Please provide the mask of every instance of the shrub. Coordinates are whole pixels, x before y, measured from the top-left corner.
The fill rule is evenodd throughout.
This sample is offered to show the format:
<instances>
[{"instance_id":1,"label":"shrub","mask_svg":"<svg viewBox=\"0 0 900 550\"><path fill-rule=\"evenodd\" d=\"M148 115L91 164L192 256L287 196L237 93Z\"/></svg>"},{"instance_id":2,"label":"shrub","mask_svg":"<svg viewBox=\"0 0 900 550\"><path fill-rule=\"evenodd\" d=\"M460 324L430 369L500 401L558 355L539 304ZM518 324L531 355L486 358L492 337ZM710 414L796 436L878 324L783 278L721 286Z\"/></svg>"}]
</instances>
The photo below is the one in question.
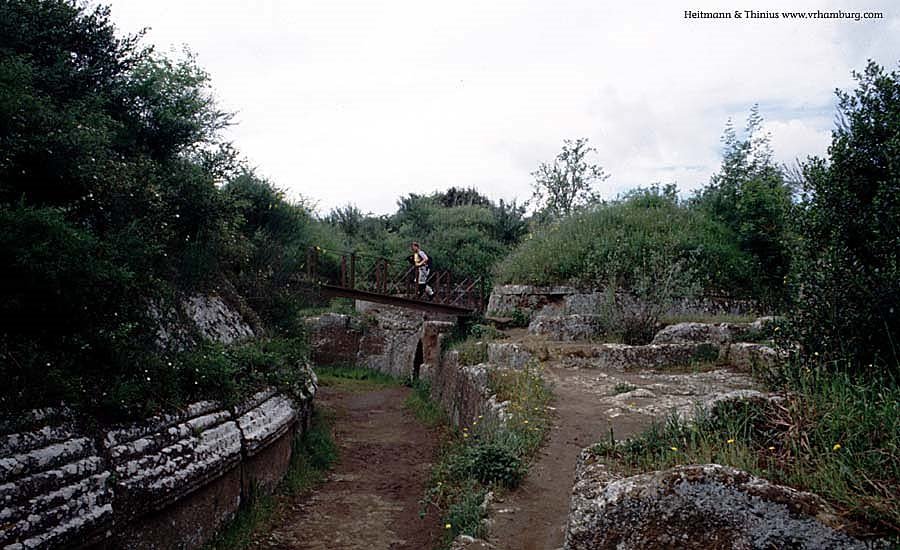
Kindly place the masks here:
<instances>
[{"instance_id":1,"label":"shrub","mask_svg":"<svg viewBox=\"0 0 900 550\"><path fill-rule=\"evenodd\" d=\"M817 362L828 359L833 366L851 365L854 369L870 371L886 368L900 375L900 270L900 170L895 159L900 158L900 72L888 72L871 62L862 74L855 74L859 86L853 93L837 92L842 121L833 132L829 161L813 158L803 166L803 196L799 228L802 244L794 275L798 296L797 303L791 314L791 337L799 342L807 358Z\"/></svg>"},{"instance_id":2,"label":"shrub","mask_svg":"<svg viewBox=\"0 0 900 550\"><path fill-rule=\"evenodd\" d=\"M598 206L592 210L574 215L558 223L539 229L502 261L497 269L497 282L544 285L569 284L589 288L612 286L629 289L639 286L642 278L652 277L660 264L668 270L672 265L691 277L704 291L719 293L727 289L746 287L750 258L738 249L734 235L726 228L700 212L691 210L666 197L657 188L637 193L611 204ZM679 293L688 294L688 289L678 288Z\"/></svg>"},{"instance_id":3,"label":"shrub","mask_svg":"<svg viewBox=\"0 0 900 550\"><path fill-rule=\"evenodd\" d=\"M486 442L469 446L454 465L459 475L476 479L486 485L498 484L511 489L519 484L524 474L523 464L518 456L509 448L498 442Z\"/></svg>"}]
</instances>

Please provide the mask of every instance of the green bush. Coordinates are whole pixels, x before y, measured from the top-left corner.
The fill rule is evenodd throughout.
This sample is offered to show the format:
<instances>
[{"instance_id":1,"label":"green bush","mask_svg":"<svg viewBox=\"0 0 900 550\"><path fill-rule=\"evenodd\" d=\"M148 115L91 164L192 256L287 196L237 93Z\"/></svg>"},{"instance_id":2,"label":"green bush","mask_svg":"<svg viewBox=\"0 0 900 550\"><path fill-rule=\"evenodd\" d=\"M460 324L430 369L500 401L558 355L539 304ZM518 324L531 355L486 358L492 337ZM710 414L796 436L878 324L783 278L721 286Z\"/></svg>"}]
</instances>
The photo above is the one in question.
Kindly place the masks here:
<instances>
[{"instance_id":1,"label":"green bush","mask_svg":"<svg viewBox=\"0 0 900 550\"><path fill-rule=\"evenodd\" d=\"M275 188L241 173L235 152L219 135L231 118L214 103L208 77L190 55L174 60L139 45L139 36L117 37L107 8L62 0L14 0L0 3L0 211L0 256L5 267L0 277L0 374L12 381L0 393L0 408L5 412L60 403L108 411L169 407L205 392L228 397L258 378L278 378L285 370L280 361L294 352L272 350L273 342L261 343L259 351L270 364L239 365L259 358L253 354L235 359L228 356L249 351L240 346L212 354L206 345L197 350L205 360L162 348L157 340L161 324L175 331L191 329L178 312L182 297L215 290L233 297L230 279L260 313L267 329L297 335L297 314L306 297L296 292L294 281L315 231L306 206L289 204ZM177 366L189 363L197 376ZM219 182L236 180L221 190Z\"/></svg>"},{"instance_id":2,"label":"green bush","mask_svg":"<svg viewBox=\"0 0 900 550\"><path fill-rule=\"evenodd\" d=\"M712 177L709 185L696 195L692 203L712 218L721 222L731 229L736 236L740 249L752 258L750 285L745 290L766 310L780 309L787 305L788 289L784 279L790 269L792 237L788 222L792 209L790 188L782 170L774 164L769 134L763 132L763 121L757 105L749 113L745 137L739 138L730 120L723 136L724 151L721 170Z\"/></svg>"},{"instance_id":3,"label":"green bush","mask_svg":"<svg viewBox=\"0 0 900 550\"><path fill-rule=\"evenodd\" d=\"M874 63L870 63L863 74L855 74L859 87L851 93L838 92L841 124L833 131L828 160L811 159L803 167L803 199L800 206L799 227L801 247L793 278L798 297L791 313L790 339L799 342L806 358L816 363L829 360L831 365L842 367L846 365L861 372L875 372L886 369L900 376L900 204L900 167L896 161L900 156L900 72L886 72Z\"/></svg>"},{"instance_id":4,"label":"green bush","mask_svg":"<svg viewBox=\"0 0 900 550\"><path fill-rule=\"evenodd\" d=\"M718 293L746 287L750 258L738 249L735 237L728 229L699 212L688 209L656 188L638 191L615 203L597 206L592 210L571 216L556 224L539 229L502 261L497 269L497 282L544 285L569 284L589 288L612 286L628 289L634 288L644 279L656 277L660 267L667 270L677 267L705 291ZM686 294L689 289L678 289Z\"/></svg>"},{"instance_id":5,"label":"green bush","mask_svg":"<svg viewBox=\"0 0 900 550\"><path fill-rule=\"evenodd\" d=\"M455 475L476 479L483 484L488 485L497 484L507 488L513 488L517 486L523 477L525 472L522 461L515 451L500 442L483 442L467 447L463 453L458 456L452 466Z\"/></svg>"}]
</instances>

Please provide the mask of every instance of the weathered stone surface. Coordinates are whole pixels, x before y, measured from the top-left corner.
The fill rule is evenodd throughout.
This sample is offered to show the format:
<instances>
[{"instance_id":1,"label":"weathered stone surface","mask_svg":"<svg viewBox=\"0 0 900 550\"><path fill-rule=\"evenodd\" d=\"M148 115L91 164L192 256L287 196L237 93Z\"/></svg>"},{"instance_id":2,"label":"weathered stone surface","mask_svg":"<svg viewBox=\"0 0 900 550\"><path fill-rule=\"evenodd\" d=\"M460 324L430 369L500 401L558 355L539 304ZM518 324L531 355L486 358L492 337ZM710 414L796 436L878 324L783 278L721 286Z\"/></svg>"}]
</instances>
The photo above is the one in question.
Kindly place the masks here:
<instances>
[{"instance_id":1,"label":"weathered stone surface","mask_svg":"<svg viewBox=\"0 0 900 550\"><path fill-rule=\"evenodd\" d=\"M95 542L117 548L188 548L200 545L234 512L251 487L270 491L287 471L295 425L301 431L306 428L316 386L312 371L299 403L268 389L229 410L214 401L195 402L179 412L108 429L99 428L66 412L41 410L24 413L15 425L0 425L0 547L13 549L70 547Z\"/></svg>"},{"instance_id":2,"label":"weathered stone surface","mask_svg":"<svg viewBox=\"0 0 900 550\"><path fill-rule=\"evenodd\" d=\"M488 362L495 365L501 365L507 368L519 370L523 369L528 362L532 360L533 354L522 345L517 343L497 342L490 342L487 346L487 354Z\"/></svg>"},{"instance_id":3,"label":"weathered stone surface","mask_svg":"<svg viewBox=\"0 0 900 550\"><path fill-rule=\"evenodd\" d=\"M732 341L732 332L728 329L727 325L721 324L698 323L694 322L685 322L667 326L657 333L652 340L652 344L692 343L707 342L718 344L726 344Z\"/></svg>"},{"instance_id":4,"label":"weathered stone surface","mask_svg":"<svg viewBox=\"0 0 900 550\"><path fill-rule=\"evenodd\" d=\"M131 521L118 523L109 540L98 548L121 550L184 550L200 548L218 532L223 524L235 516L244 496L241 483L244 472L241 466L235 466L183 498L176 501L162 510L151 512Z\"/></svg>"},{"instance_id":5,"label":"weathered stone surface","mask_svg":"<svg viewBox=\"0 0 900 550\"><path fill-rule=\"evenodd\" d=\"M369 309L371 323L360 340L358 359L359 365L401 378L409 377L413 374L416 351L422 335L424 316L417 312L384 306L384 307Z\"/></svg>"},{"instance_id":6,"label":"weathered stone surface","mask_svg":"<svg viewBox=\"0 0 900 550\"><path fill-rule=\"evenodd\" d=\"M604 290L596 289L585 291L566 286L545 287L528 285L497 285L492 290L487 309L488 314L497 317L510 317L517 311L526 314L530 319L539 314L552 316L567 315L587 315L600 313L611 300ZM753 311L753 306L750 302L723 297L699 297L675 300L664 314L673 316L691 314L745 314ZM643 307L635 297L623 292L616 292L613 301L616 308L629 310Z\"/></svg>"},{"instance_id":7,"label":"weathered stone surface","mask_svg":"<svg viewBox=\"0 0 900 550\"><path fill-rule=\"evenodd\" d=\"M92 439L83 435L69 423L37 425L34 430L0 435L0 504L0 545L4 548L44 548L65 546L75 541L89 540L94 532L111 525L113 492L109 482L111 474L104 459L99 453Z\"/></svg>"},{"instance_id":8,"label":"weathered stone surface","mask_svg":"<svg viewBox=\"0 0 900 550\"><path fill-rule=\"evenodd\" d=\"M320 316L307 319L306 324L308 331L313 363L317 365L351 365L356 363L359 352L360 340L364 331L364 324L357 318L352 316L333 313L327 313Z\"/></svg>"},{"instance_id":9,"label":"weathered stone surface","mask_svg":"<svg viewBox=\"0 0 900 550\"><path fill-rule=\"evenodd\" d=\"M239 313L228 306L220 297L212 295L196 295L187 298L183 304L184 310L200 332L206 339L227 344L254 336L253 330L244 320Z\"/></svg>"},{"instance_id":10,"label":"weathered stone surface","mask_svg":"<svg viewBox=\"0 0 900 550\"><path fill-rule=\"evenodd\" d=\"M835 529L839 522L832 510L818 496L774 484L739 470L714 464L682 466L663 471L623 478L610 472L599 458L588 449L579 457L564 548L568 550L694 548L766 549L770 548L847 549L866 548L865 544Z\"/></svg>"},{"instance_id":11,"label":"weathered stone surface","mask_svg":"<svg viewBox=\"0 0 900 550\"><path fill-rule=\"evenodd\" d=\"M605 333L601 315L591 314L548 315L541 314L533 317L528 327L528 332L552 340L565 341L588 340L601 336Z\"/></svg>"},{"instance_id":12,"label":"weathered stone surface","mask_svg":"<svg viewBox=\"0 0 900 550\"><path fill-rule=\"evenodd\" d=\"M739 342L728 346L727 359L729 363L738 368L749 370L761 368L766 369L771 368L779 364L784 362L787 358L785 353L781 353L773 348L760 344Z\"/></svg>"},{"instance_id":13,"label":"weathered stone surface","mask_svg":"<svg viewBox=\"0 0 900 550\"><path fill-rule=\"evenodd\" d=\"M555 360L586 368L622 370L627 369L654 369L685 366L718 358L719 354L718 348L711 344L702 343L668 344L637 346L622 344L613 344L555 345L551 343L531 343L528 348L539 360Z\"/></svg>"},{"instance_id":14,"label":"weathered stone surface","mask_svg":"<svg viewBox=\"0 0 900 550\"><path fill-rule=\"evenodd\" d=\"M290 430L297 418L297 411L292 400L271 390L257 393L247 404L236 409L236 421L243 438L244 453L248 456L253 456L261 450Z\"/></svg>"},{"instance_id":15,"label":"weathered stone surface","mask_svg":"<svg viewBox=\"0 0 900 550\"><path fill-rule=\"evenodd\" d=\"M423 356L422 359L424 363L433 365L440 361L441 353L441 341L442 335L450 333L455 329L455 323L446 321L426 321L423 326L422 335Z\"/></svg>"},{"instance_id":16,"label":"weathered stone surface","mask_svg":"<svg viewBox=\"0 0 900 550\"><path fill-rule=\"evenodd\" d=\"M451 423L458 427L471 427L476 420L485 423L502 423L508 420L507 402L501 402L493 395L488 385L489 372L500 367L487 363L468 366L460 365L458 351L447 351L436 365L428 365L422 377L430 382L432 396L447 412Z\"/></svg>"},{"instance_id":17,"label":"weathered stone surface","mask_svg":"<svg viewBox=\"0 0 900 550\"><path fill-rule=\"evenodd\" d=\"M518 311L530 315L534 312L550 304L557 304L561 307L564 303L565 297L577 292L575 288L562 286L552 287L540 287L528 285L497 285L493 289L488 302L487 311L490 315L499 316L510 316Z\"/></svg>"},{"instance_id":18,"label":"weathered stone surface","mask_svg":"<svg viewBox=\"0 0 900 550\"><path fill-rule=\"evenodd\" d=\"M241 458L241 433L230 411L221 409L215 402L201 402L191 405L183 414L159 416L147 421L108 431L104 441L115 476L117 515L133 516L151 509L158 509L181 498L234 466Z\"/></svg>"}]
</instances>

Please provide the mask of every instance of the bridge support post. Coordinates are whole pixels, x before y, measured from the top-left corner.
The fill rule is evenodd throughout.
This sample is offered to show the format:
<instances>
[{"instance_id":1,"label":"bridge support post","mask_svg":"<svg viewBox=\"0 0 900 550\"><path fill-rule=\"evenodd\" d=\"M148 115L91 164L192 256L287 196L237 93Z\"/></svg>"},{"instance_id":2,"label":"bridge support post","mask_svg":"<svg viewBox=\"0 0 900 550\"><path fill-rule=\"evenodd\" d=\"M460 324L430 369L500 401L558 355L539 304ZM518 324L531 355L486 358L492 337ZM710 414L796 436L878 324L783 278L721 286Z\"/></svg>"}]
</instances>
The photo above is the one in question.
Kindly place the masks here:
<instances>
[{"instance_id":1,"label":"bridge support post","mask_svg":"<svg viewBox=\"0 0 900 550\"><path fill-rule=\"evenodd\" d=\"M349 288L354 289L355 287L356 258L356 252L352 252L350 255L350 269L349 284Z\"/></svg>"}]
</instances>

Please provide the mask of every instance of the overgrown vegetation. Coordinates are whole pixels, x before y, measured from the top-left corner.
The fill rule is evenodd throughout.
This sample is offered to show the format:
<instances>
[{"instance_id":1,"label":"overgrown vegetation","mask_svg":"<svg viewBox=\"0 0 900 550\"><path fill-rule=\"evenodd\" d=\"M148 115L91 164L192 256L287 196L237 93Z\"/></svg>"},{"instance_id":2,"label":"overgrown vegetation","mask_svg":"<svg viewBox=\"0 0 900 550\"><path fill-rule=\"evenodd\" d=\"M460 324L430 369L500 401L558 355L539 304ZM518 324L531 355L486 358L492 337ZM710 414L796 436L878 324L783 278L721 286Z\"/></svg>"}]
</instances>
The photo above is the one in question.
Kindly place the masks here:
<instances>
[{"instance_id":1,"label":"overgrown vegetation","mask_svg":"<svg viewBox=\"0 0 900 550\"><path fill-rule=\"evenodd\" d=\"M796 372L790 386L797 392L788 394L784 401L763 405L757 402L730 402L717 408L713 414L701 410L695 422L686 422L675 416L637 437L618 444L602 443L595 450L611 459L627 473L667 468L680 464L714 463L731 465L776 482L820 494L836 505L848 519L863 521L854 528L864 534L868 525L878 526L876 531L900 533L900 513L895 500L900 487L900 389L895 385L860 381L847 374L835 374L809 370Z\"/></svg>"},{"instance_id":2,"label":"overgrown vegetation","mask_svg":"<svg viewBox=\"0 0 900 550\"><path fill-rule=\"evenodd\" d=\"M668 277L674 278L683 285L676 288L676 295L689 295L693 286L714 293L733 288L748 276L750 258L739 250L732 233L723 225L689 208L678 200L674 187L656 187L635 191L616 201L574 215L558 223L539 229L498 266L498 282L546 285L568 283L587 288L601 288L632 289L640 286L642 281Z\"/></svg>"},{"instance_id":3,"label":"overgrown vegetation","mask_svg":"<svg viewBox=\"0 0 900 550\"><path fill-rule=\"evenodd\" d=\"M288 472L275 493L271 495L256 492L240 509L237 515L219 535L205 546L206 550L241 550L248 547L253 540L254 535L276 524L280 509L290 499L307 491L317 484L324 480L325 475L337 458L337 448L332 437L331 428L333 421L331 413L317 409L314 413L310 428L302 437L295 440Z\"/></svg>"},{"instance_id":4,"label":"overgrown vegetation","mask_svg":"<svg viewBox=\"0 0 900 550\"><path fill-rule=\"evenodd\" d=\"M887 535L895 544L900 538L900 511L895 498L900 489L900 367L897 345L900 323L900 200L900 175L895 160L900 153L900 75L870 63L863 74L855 74L859 87L851 93L839 91L840 121L832 136L828 159L808 159L799 172L800 200L794 207L795 226L792 270L785 291L793 294L787 322L779 342L794 354L787 364L763 373L765 381L784 394L784 400L764 404L735 402L717 407L712 413L702 411L693 423L674 418L625 443L602 443L596 449L628 472L665 468L676 464L713 462L732 465L781 483L818 493L833 503L852 524L850 530L859 535ZM771 183L764 193L774 193L767 200L782 202L780 184ZM723 186L716 192L741 193L740 187Z\"/></svg>"},{"instance_id":5,"label":"overgrown vegetation","mask_svg":"<svg viewBox=\"0 0 900 550\"><path fill-rule=\"evenodd\" d=\"M472 420L471 425L452 435L441 451L440 456L433 469L429 488L422 503L423 507L436 506L444 513L445 541L447 545L458 535L483 536L484 500L488 492L515 488L524 477L528 465L541 443L549 427L548 407L552 396L541 375L540 368L535 362L520 370L491 370L489 376L489 387L499 401L507 401L508 418L503 422L491 415Z\"/></svg>"},{"instance_id":6,"label":"overgrown vegetation","mask_svg":"<svg viewBox=\"0 0 900 550\"><path fill-rule=\"evenodd\" d=\"M0 373L8 382L0 395L0 413L13 414L22 408L67 403L78 408L113 414L176 405L209 389L211 396L227 396L258 378L277 378L284 361L301 359L302 343L285 344L284 337L298 335L297 313L309 300L295 292L293 277L316 228L306 205L289 203L277 189L246 171L232 146L219 136L231 117L216 106L207 75L188 53L176 60L141 45L140 36L117 37L107 9L65 0L14 0L0 4L0 198L0 254L4 267L0 280ZM248 367L224 363L223 356L241 356L248 348L178 351L203 341L197 333L170 340L160 337L160 329L188 329L179 305L185 296L214 292L245 313L255 312L263 323L258 328L280 338L257 345L271 364Z\"/></svg>"},{"instance_id":7,"label":"overgrown vegetation","mask_svg":"<svg viewBox=\"0 0 900 550\"><path fill-rule=\"evenodd\" d=\"M344 366L316 366L315 370L320 386L329 387L335 387L345 391L367 391L378 388L397 385L402 382L391 376L371 369L352 365Z\"/></svg>"},{"instance_id":8,"label":"overgrown vegetation","mask_svg":"<svg viewBox=\"0 0 900 550\"><path fill-rule=\"evenodd\" d=\"M340 248L389 259L397 265L404 265L411 241L418 241L433 260L435 269L448 269L458 275L482 277L490 281L495 263L507 254L509 249L518 243L528 229L524 219L524 207L501 200L495 203L475 190L455 188L442 192L424 195L411 194L398 200L398 211L390 216L368 216L352 205L332 210L323 220L338 234Z\"/></svg>"},{"instance_id":9,"label":"overgrown vegetation","mask_svg":"<svg viewBox=\"0 0 900 550\"><path fill-rule=\"evenodd\" d=\"M840 121L833 133L828 159L812 158L802 166L799 230L802 238L793 279L797 300L790 312L792 321L790 338L801 344L804 358L814 364L870 372L889 371L893 377L900 376L900 165L896 162L900 155L900 71L888 72L871 62L862 74L854 74L859 86L852 92L838 92Z\"/></svg>"}]
</instances>

